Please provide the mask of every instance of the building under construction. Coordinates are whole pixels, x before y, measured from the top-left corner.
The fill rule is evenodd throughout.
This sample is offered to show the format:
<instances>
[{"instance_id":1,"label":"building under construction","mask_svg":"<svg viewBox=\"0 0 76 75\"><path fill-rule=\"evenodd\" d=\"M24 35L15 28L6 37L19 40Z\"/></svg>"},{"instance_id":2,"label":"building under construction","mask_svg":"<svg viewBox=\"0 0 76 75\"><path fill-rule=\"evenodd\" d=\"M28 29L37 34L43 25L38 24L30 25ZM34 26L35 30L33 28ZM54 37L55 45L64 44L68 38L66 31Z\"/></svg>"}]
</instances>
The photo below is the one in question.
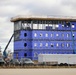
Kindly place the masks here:
<instances>
[{"instance_id":1,"label":"building under construction","mask_svg":"<svg viewBox=\"0 0 76 75\"><path fill-rule=\"evenodd\" d=\"M14 58L18 58L18 59L26 57L27 58L31 58L33 60L38 60L38 55L41 54L76 54L76 19L67 17L68 18L64 17L59 17L61 18L55 17L51 17L30 16L31 17L27 16L29 17L25 16L20 16L12 18L11 17L11 22L14 22Z\"/></svg>"}]
</instances>

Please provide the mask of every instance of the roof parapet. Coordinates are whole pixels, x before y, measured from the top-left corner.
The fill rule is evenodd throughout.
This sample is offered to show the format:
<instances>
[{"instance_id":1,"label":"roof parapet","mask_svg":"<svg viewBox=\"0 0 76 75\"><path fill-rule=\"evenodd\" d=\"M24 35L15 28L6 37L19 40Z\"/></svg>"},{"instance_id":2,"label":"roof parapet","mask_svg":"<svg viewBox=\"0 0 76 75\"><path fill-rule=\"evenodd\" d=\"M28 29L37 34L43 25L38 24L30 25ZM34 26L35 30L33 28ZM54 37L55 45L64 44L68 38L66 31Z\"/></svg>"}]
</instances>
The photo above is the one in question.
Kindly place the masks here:
<instances>
[{"instance_id":1,"label":"roof parapet","mask_svg":"<svg viewBox=\"0 0 76 75\"><path fill-rule=\"evenodd\" d=\"M17 21L17 20L30 19L41 19L45 20L43 19L47 20L46 19L50 20L54 19L52 20L70 20L74 21L72 20L76 21L76 16L58 16L54 15L42 16L29 15L19 15L11 18L11 22Z\"/></svg>"}]
</instances>

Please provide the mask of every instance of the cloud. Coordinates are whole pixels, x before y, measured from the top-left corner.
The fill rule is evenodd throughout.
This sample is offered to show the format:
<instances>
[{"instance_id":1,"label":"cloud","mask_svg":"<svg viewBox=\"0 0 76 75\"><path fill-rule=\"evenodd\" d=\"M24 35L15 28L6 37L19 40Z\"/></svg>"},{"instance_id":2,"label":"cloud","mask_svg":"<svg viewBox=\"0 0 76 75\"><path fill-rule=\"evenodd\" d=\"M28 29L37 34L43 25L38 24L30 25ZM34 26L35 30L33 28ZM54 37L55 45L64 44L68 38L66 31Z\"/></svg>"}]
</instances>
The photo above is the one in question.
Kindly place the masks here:
<instances>
[{"instance_id":1,"label":"cloud","mask_svg":"<svg viewBox=\"0 0 76 75\"><path fill-rule=\"evenodd\" d=\"M76 0L68 0L70 1L66 0L0 0L0 45L4 48L6 45L8 41L13 33L13 23L10 22L11 17L13 17L19 15L43 15L47 16L47 15L51 16L49 15L58 16L76 16L76 12L75 14L76 10L76 7L75 9L76 5ZM10 48L12 48L13 45L12 44Z\"/></svg>"},{"instance_id":2,"label":"cloud","mask_svg":"<svg viewBox=\"0 0 76 75\"><path fill-rule=\"evenodd\" d=\"M75 9L76 5L76 0L68 0L70 1L66 0L62 0L61 4L62 4L63 7L62 8L63 13L67 15L68 16L76 16L76 12L75 14L76 10L76 7Z\"/></svg>"},{"instance_id":3,"label":"cloud","mask_svg":"<svg viewBox=\"0 0 76 75\"><path fill-rule=\"evenodd\" d=\"M66 0L62 0L62 4L68 6L76 6L76 0L68 0L70 1Z\"/></svg>"}]
</instances>

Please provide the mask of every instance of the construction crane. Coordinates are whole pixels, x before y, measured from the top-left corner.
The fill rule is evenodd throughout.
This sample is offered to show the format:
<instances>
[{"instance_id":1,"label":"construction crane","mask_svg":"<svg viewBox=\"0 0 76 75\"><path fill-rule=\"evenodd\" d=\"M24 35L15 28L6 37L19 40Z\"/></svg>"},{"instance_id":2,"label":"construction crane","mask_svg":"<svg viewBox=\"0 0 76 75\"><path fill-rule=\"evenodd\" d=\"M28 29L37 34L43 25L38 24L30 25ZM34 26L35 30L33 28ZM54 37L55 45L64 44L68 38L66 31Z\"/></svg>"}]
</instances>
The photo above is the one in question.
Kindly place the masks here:
<instances>
[{"instance_id":1,"label":"construction crane","mask_svg":"<svg viewBox=\"0 0 76 75\"><path fill-rule=\"evenodd\" d=\"M71 22L66 22L66 25L70 26L71 35L72 39L72 42L73 46L72 44L73 50L73 54L75 54L75 44L74 37L73 33L72 26Z\"/></svg>"},{"instance_id":2,"label":"construction crane","mask_svg":"<svg viewBox=\"0 0 76 75\"><path fill-rule=\"evenodd\" d=\"M14 35L15 34L13 34L7 44L3 52L3 55L4 59L7 58L8 55L6 51Z\"/></svg>"}]
</instances>

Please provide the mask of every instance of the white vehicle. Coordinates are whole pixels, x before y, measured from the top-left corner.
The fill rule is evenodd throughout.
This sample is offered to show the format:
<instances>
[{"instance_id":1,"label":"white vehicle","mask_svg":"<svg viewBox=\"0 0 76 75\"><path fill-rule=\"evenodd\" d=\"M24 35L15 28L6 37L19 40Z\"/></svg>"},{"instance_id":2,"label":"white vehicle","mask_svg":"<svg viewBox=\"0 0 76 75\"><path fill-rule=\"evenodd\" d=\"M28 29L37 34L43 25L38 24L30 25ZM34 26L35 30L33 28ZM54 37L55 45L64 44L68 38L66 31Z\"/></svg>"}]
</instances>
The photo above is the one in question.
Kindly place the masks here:
<instances>
[{"instance_id":1,"label":"white vehicle","mask_svg":"<svg viewBox=\"0 0 76 75\"><path fill-rule=\"evenodd\" d=\"M20 61L20 65L31 65L35 63L30 59L28 58L21 58Z\"/></svg>"},{"instance_id":2,"label":"white vehicle","mask_svg":"<svg viewBox=\"0 0 76 75\"><path fill-rule=\"evenodd\" d=\"M47 62L45 63L49 62L53 64L62 64L60 63L64 64L67 63L65 64L70 64L75 65L76 63L76 54L39 54L38 57L38 62L40 63Z\"/></svg>"}]
</instances>

